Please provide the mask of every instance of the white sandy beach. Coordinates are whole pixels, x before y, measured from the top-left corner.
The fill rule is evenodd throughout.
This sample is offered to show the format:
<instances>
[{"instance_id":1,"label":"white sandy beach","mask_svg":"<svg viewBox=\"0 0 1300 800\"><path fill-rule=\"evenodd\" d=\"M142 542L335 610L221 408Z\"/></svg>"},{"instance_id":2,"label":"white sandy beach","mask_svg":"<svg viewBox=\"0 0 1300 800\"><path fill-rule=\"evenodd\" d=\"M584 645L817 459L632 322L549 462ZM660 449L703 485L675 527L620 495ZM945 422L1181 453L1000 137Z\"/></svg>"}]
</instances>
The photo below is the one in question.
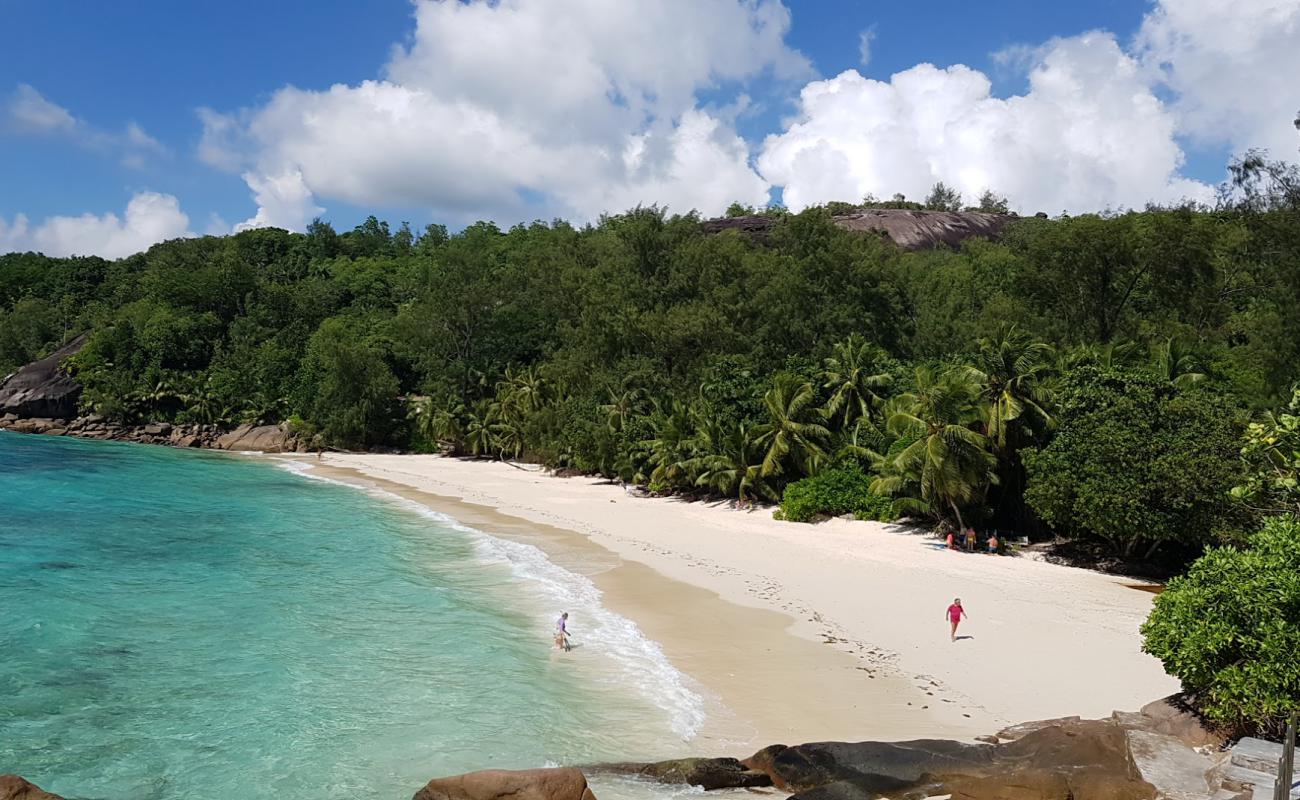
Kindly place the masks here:
<instances>
[{"instance_id":1,"label":"white sandy beach","mask_svg":"<svg viewBox=\"0 0 1300 800\"><path fill-rule=\"evenodd\" d=\"M1035 560L944 551L935 541L893 525L835 520L814 525L774 521L769 510L741 511L726 506L633 496L620 487L588 478L558 478L529 467L435 457L336 454L306 461L334 478L365 479L433 505L491 533L529 540L560 562L609 564L591 576L612 609L634 619L679 668L711 690L732 714L711 738L743 755L746 747L797 741L968 737L1022 721L1072 715L1102 717L1114 709L1132 710L1179 689L1157 661L1141 652L1138 628L1150 609L1152 594L1131 587L1133 581ZM970 616L951 643L944 609L959 595Z\"/></svg>"}]
</instances>

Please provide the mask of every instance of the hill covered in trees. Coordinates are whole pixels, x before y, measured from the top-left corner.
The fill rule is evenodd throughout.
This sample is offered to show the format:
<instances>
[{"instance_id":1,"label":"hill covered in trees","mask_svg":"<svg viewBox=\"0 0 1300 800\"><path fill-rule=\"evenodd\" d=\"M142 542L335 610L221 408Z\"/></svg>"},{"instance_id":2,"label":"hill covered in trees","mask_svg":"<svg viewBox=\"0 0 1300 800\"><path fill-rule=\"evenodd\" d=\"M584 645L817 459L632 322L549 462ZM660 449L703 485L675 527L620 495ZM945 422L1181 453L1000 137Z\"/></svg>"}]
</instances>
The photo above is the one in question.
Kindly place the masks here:
<instances>
[{"instance_id":1,"label":"hill covered in trees","mask_svg":"<svg viewBox=\"0 0 1300 800\"><path fill-rule=\"evenodd\" d=\"M954 248L906 251L882 237L842 229L829 208L772 213L762 241L735 230L710 233L698 218L641 208L583 227L539 223L503 230L483 222L450 236L443 227L392 229L373 218L343 234L318 221L304 235L273 229L171 241L119 261L12 254L0 257L0 375L87 331L90 342L67 366L83 386L86 409L124 421L281 422L340 448L388 447L520 459L639 482L657 490L777 501L798 480L804 497L819 497L816 480L851 489L847 507L875 517L909 514L1069 535L1131 557L1197 552L1207 541L1231 540L1250 528L1252 510L1227 494L1243 481L1241 434L1253 416L1286 404L1300 373L1300 217L1296 204L1254 190L1253 200L1213 209L1178 208L1010 221L996 243L975 237Z\"/></svg>"}]
</instances>

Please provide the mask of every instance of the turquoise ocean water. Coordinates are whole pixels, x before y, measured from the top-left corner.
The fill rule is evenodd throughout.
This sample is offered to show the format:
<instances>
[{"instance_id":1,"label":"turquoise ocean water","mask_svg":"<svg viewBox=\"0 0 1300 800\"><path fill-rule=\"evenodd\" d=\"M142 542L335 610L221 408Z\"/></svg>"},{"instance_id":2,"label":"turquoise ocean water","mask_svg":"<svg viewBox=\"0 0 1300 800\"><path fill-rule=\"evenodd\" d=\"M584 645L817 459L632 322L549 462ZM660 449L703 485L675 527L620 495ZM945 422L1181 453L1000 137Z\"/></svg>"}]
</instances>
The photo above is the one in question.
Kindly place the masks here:
<instances>
[{"instance_id":1,"label":"turquoise ocean water","mask_svg":"<svg viewBox=\"0 0 1300 800\"><path fill-rule=\"evenodd\" d=\"M590 583L547 562L535 548L494 539L408 503L304 477L264 459L0 432L0 772L14 772L70 798L406 798L431 777L476 769L654 756L691 737L704 718L700 698L631 623L603 609ZM562 607L572 610L584 647L562 656L549 650L550 622Z\"/></svg>"}]
</instances>

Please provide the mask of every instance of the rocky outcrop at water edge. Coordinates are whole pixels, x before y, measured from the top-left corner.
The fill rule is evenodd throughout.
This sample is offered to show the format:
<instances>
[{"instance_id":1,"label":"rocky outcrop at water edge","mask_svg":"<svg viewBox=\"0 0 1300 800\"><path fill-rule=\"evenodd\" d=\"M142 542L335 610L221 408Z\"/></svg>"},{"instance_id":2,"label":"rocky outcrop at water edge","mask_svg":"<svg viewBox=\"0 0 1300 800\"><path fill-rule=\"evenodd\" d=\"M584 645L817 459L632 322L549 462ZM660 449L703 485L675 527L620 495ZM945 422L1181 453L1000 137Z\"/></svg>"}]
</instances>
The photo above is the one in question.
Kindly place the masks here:
<instances>
[{"instance_id":1,"label":"rocky outcrop at water edge","mask_svg":"<svg viewBox=\"0 0 1300 800\"><path fill-rule=\"evenodd\" d=\"M413 800L596 800L582 771L575 768L554 768L513 771L507 770L488 770L432 780L414 795Z\"/></svg>"},{"instance_id":2,"label":"rocky outcrop at water edge","mask_svg":"<svg viewBox=\"0 0 1300 800\"><path fill-rule=\"evenodd\" d=\"M734 766L734 759L689 759L677 762L602 765L591 769L689 783L708 788L752 787L761 777L800 800L867 800L950 795L955 800L1023 800L1104 798L1108 800L1229 800L1242 791L1226 774L1226 754L1219 752L1220 738L1175 703L1160 700L1134 713L1118 712L1103 720L1082 720L1075 717L1021 724L982 738L979 744L936 739L899 742L822 742L792 746L772 745Z\"/></svg>"},{"instance_id":3,"label":"rocky outcrop at water edge","mask_svg":"<svg viewBox=\"0 0 1300 800\"><path fill-rule=\"evenodd\" d=\"M0 775L0 800L64 800L60 796L45 792L37 786L16 775L10 774Z\"/></svg>"},{"instance_id":4,"label":"rocky outcrop at water edge","mask_svg":"<svg viewBox=\"0 0 1300 800\"><path fill-rule=\"evenodd\" d=\"M79 352L89 338L83 334L48 356L20 368L14 373L0 380L0 417L66 419L75 416L82 388L62 367L63 361Z\"/></svg>"}]
</instances>

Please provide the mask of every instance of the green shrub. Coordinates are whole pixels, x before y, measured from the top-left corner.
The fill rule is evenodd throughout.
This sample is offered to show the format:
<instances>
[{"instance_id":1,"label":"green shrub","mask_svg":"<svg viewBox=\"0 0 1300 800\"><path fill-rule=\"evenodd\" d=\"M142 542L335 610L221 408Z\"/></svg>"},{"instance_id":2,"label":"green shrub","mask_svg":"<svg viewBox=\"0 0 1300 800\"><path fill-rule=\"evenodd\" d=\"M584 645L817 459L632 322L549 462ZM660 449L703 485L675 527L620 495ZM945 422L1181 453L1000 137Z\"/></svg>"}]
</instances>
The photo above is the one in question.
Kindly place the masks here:
<instances>
[{"instance_id":1,"label":"green shrub","mask_svg":"<svg viewBox=\"0 0 1300 800\"><path fill-rule=\"evenodd\" d=\"M1159 548L1194 556L1208 543L1233 538L1240 529L1250 530L1240 519L1242 509L1229 497L1229 490L1240 478L1238 414L1224 399L1200 390L1183 391L1168 382L1137 373L1082 367L1067 374L1063 382L1055 437L1044 450L1023 452L1028 479L1024 498L1042 519L1069 536L1102 540L1124 558L1149 559Z\"/></svg>"},{"instance_id":2,"label":"green shrub","mask_svg":"<svg viewBox=\"0 0 1300 800\"><path fill-rule=\"evenodd\" d=\"M1237 731L1277 732L1288 714L1300 711L1300 522L1286 518L1272 518L1250 540L1250 549L1212 548L1196 561L1186 575L1173 579L1155 601L1154 609L1143 627L1144 649L1161 660L1169 673L1179 678L1209 720Z\"/></svg>"},{"instance_id":3,"label":"green shrub","mask_svg":"<svg viewBox=\"0 0 1300 800\"><path fill-rule=\"evenodd\" d=\"M870 493L871 476L857 470L837 468L827 470L815 476L796 481L785 488L779 514L781 519L799 522L808 522L818 516L837 516L852 513L857 519L891 521L891 499Z\"/></svg>"}]
</instances>

